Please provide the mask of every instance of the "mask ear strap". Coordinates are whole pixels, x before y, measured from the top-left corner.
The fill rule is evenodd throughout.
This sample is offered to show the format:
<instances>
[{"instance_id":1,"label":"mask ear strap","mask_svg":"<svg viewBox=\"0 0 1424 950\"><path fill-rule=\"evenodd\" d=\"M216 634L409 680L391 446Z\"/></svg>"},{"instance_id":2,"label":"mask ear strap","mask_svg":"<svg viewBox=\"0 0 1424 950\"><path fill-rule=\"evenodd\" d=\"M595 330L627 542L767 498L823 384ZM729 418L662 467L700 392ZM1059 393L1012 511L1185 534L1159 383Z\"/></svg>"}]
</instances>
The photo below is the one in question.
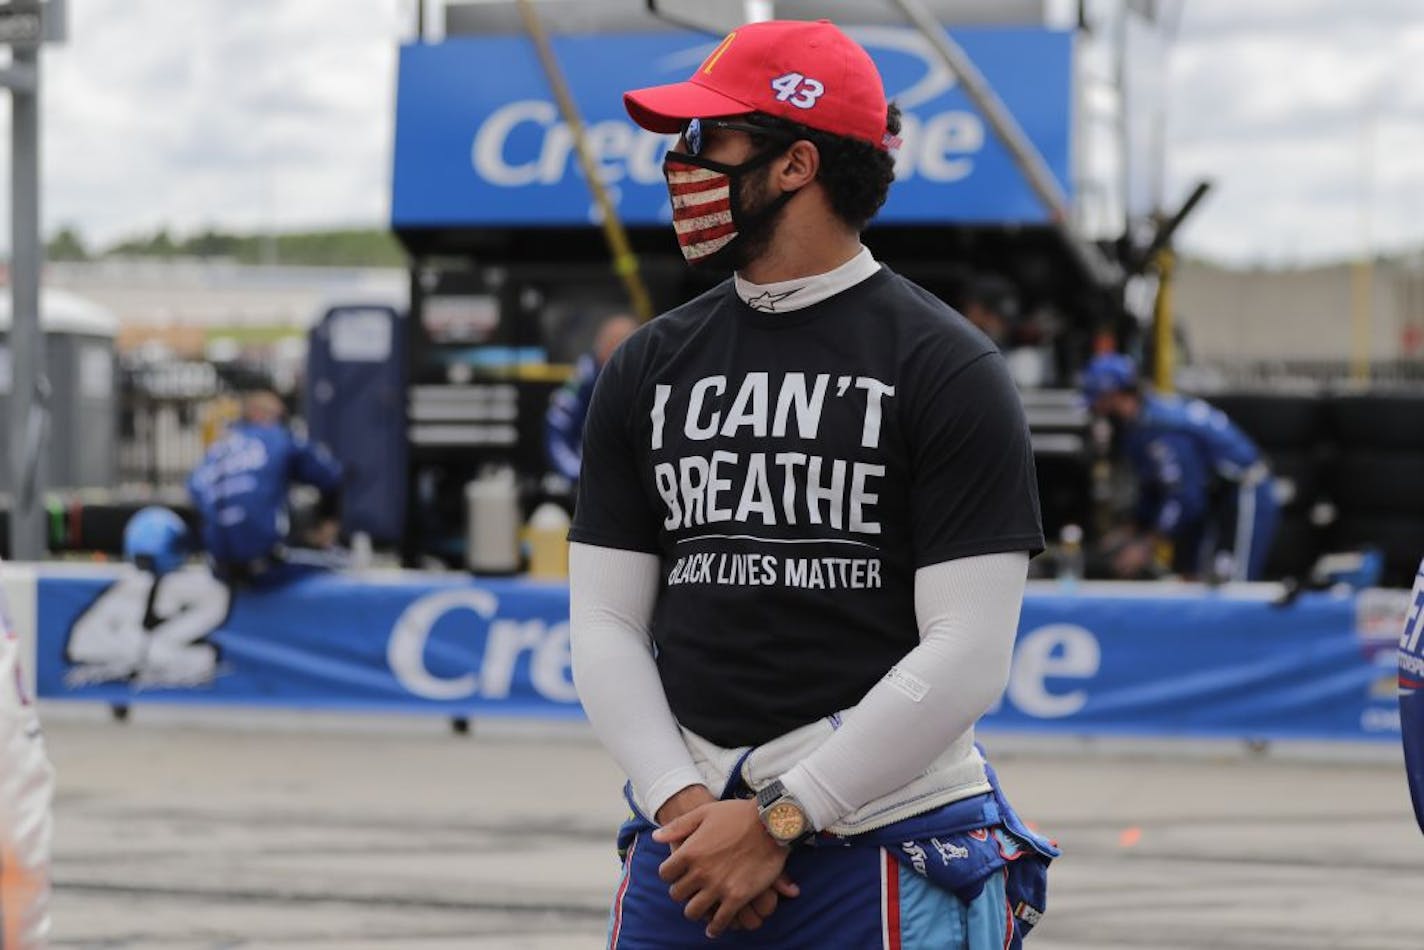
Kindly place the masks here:
<instances>
[{"instance_id":1,"label":"mask ear strap","mask_svg":"<svg viewBox=\"0 0 1424 950\"><path fill-rule=\"evenodd\" d=\"M800 193L801 188L791 191L783 192L780 196L744 223L744 226L755 226L768 219L778 212L795 196Z\"/></svg>"},{"instance_id":2,"label":"mask ear strap","mask_svg":"<svg viewBox=\"0 0 1424 950\"><path fill-rule=\"evenodd\" d=\"M787 151L793 143L788 142L780 148L770 147L759 153L740 165L735 167L739 170L751 170L768 164ZM791 191L783 192L780 196L754 217L749 223L757 223L775 214L802 189L798 189Z\"/></svg>"}]
</instances>

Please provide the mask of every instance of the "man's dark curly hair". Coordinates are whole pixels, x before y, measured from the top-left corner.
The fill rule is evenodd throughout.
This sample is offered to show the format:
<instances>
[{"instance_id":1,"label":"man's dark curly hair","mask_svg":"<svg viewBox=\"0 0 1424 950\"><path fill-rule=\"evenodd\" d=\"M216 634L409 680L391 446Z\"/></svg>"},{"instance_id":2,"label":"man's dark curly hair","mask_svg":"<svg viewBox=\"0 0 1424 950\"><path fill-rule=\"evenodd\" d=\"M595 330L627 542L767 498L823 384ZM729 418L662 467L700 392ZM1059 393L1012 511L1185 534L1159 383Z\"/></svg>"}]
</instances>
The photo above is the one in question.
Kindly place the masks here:
<instances>
[{"instance_id":1,"label":"man's dark curly hair","mask_svg":"<svg viewBox=\"0 0 1424 950\"><path fill-rule=\"evenodd\" d=\"M834 213L856 232L863 230L885 202L894 174L895 159L891 153L859 139L834 135L798 124L755 113L749 121L787 132L796 139L805 139L815 145L820 155L819 179L827 191ZM886 126L889 135L898 136L901 129L901 111L894 102L888 104Z\"/></svg>"}]
</instances>

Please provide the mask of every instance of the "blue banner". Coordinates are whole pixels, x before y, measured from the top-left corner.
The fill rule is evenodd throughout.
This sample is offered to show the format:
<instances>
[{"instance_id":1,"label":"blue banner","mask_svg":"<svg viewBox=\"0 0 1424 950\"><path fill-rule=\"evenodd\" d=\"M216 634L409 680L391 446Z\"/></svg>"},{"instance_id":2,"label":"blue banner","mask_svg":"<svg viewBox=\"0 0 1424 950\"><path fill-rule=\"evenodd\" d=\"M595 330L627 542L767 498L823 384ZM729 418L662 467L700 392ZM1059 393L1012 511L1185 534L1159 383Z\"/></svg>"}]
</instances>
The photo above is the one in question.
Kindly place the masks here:
<instances>
[{"instance_id":1,"label":"blue banner","mask_svg":"<svg viewBox=\"0 0 1424 950\"><path fill-rule=\"evenodd\" d=\"M1275 738L1398 738L1399 724L1390 677L1402 606L1393 592L1372 592L1366 599L1307 594L1288 606L1197 590L1179 597L1031 594L1025 601L1009 684L1000 706L984 720L985 727L1084 734L1148 734ZM1364 608L1381 603L1387 605L1369 616Z\"/></svg>"},{"instance_id":2,"label":"blue banner","mask_svg":"<svg viewBox=\"0 0 1424 950\"><path fill-rule=\"evenodd\" d=\"M395 228L498 227L582 225L597 221L594 203L579 169L571 135L554 102L530 40L522 37L460 37L437 44L413 44L401 49L397 101L392 221ZM869 50L882 73L888 94L906 113L896 181L878 221L905 224L958 222L1041 223L1048 217L1008 154L926 40L909 27L867 26L848 31ZM671 218L660 162L672 138L639 130L624 113L621 94L628 89L686 79L717 42L698 33L663 33L554 37L553 46L582 115L597 166L626 225L665 225ZM1041 152L1066 193L1071 194L1072 33L1034 28L968 28L952 32Z\"/></svg>"},{"instance_id":3,"label":"blue banner","mask_svg":"<svg viewBox=\"0 0 1424 950\"><path fill-rule=\"evenodd\" d=\"M517 580L474 580L460 575L418 574L313 577L273 593L242 592L234 597L203 570L192 568L154 581L135 569L85 575L40 573L37 592L37 682L40 696L129 703L135 700L411 710L445 714L579 716L572 680L565 586ZM1140 594L1095 591L1093 584L1071 594L1035 585L1026 600L1009 684L1002 701L983 721L986 728L1092 734L1323 738L1399 737L1395 655L1409 598L1405 591L1372 591L1358 596L1304 595L1286 607L1262 599L1189 588L1171 594L1140 584Z\"/></svg>"},{"instance_id":4,"label":"blue banner","mask_svg":"<svg viewBox=\"0 0 1424 950\"><path fill-rule=\"evenodd\" d=\"M106 577L41 577L38 583L37 683L39 695L127 703L135 700L270 705L305 708L338 707L500 715L581 716L570 673L566 586L517 581L470 581L460 575L394 575L386 582L338 576L313 577L272 592L241 591L234 596L204 570L193 568L163 577L156 587L151 576L134 569Z\"/></svg>"}]
</instances>

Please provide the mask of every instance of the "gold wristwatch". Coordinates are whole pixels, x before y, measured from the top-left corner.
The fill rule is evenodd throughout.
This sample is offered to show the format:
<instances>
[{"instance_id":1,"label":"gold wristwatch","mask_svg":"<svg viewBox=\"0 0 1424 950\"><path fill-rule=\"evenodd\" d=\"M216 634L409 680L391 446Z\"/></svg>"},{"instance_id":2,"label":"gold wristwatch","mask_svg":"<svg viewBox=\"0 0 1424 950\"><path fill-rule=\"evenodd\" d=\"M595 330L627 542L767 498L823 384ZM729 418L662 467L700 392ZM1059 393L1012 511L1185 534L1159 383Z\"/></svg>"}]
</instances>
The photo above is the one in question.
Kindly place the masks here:
<instances>
[{"instance_id":1,"label":"gold wristwatch","mask_svg":"<svg viewBox=\"0 0 1424 950\"><path fill-rule=\"evenodd\" d=\"M781 845L789 847L805 842L814 836L815 832L803 806L789 793L778 778L762 789L756 795L759 818L770 836Z\"/></svg>"}]
</instances>

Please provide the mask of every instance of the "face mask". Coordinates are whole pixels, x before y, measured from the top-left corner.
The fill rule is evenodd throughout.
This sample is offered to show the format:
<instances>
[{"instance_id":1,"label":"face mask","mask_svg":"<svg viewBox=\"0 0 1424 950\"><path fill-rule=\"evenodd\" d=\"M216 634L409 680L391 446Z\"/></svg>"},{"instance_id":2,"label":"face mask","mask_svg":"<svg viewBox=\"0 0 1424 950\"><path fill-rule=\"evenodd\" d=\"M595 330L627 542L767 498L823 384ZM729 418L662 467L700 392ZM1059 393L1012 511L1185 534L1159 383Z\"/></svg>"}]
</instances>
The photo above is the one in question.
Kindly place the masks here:
<instances>
[{"instance_id":1,"label":"face mask","mask_svg":"<svg viewBox=\"0 0 1424 950\"><path fill-rule=\"evenodd\" d=\"M769 223L795 192L784 193L764 208L750 214L743 210L741 186L746 174L767 164L782 152L772 148L739 165L728 165L685 153L669 151L664 160L664 170L672 203L674 226L683 256L691 266L712 268L734 262L738 248L749 234L754 234Z\"/></svg>"}]
</instances>

